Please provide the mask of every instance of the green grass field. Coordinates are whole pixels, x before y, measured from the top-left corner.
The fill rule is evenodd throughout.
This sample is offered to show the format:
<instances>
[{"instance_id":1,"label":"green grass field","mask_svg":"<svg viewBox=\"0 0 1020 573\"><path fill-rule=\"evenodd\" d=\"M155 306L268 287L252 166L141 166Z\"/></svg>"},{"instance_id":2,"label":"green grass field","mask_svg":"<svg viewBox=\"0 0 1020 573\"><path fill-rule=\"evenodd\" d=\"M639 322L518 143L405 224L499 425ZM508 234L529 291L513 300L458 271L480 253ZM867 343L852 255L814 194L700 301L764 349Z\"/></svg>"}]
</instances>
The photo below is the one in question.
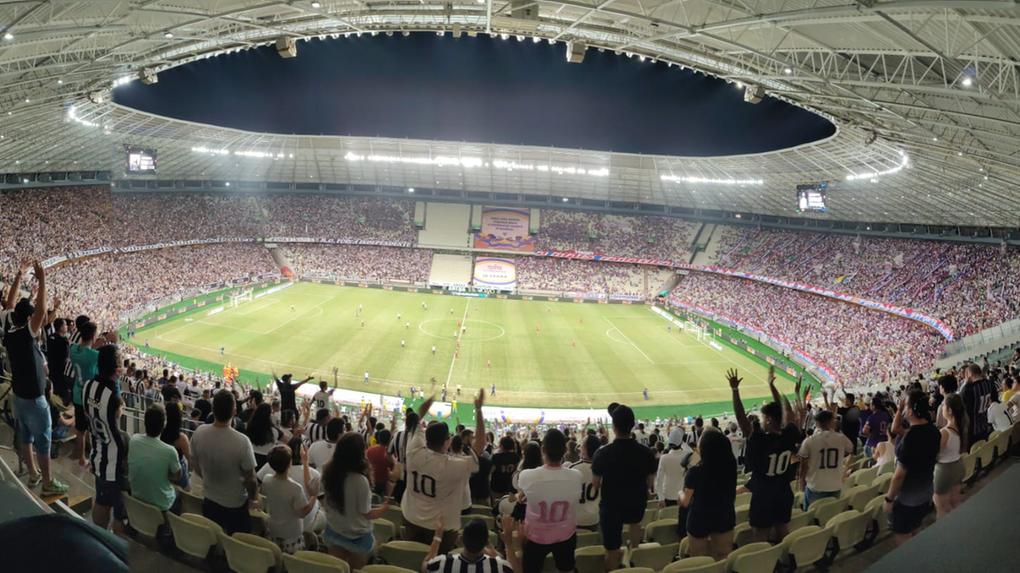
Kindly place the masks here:
<instances>
[{"instance_id":1,"label":"green grass field","mask_svg":"<svg viewBox=\"0 0 1020 573\"><path fill-rule=\"evenodd\" d=\"M333 367L340 369L339 386L407 397L411 385L429 390L432 377L452 388L462 384L466 396L495 384L497 391L490 403L510 406L569 407L601 407L612 401L648 406L724 403L731 397L723 372L737 367L745 379L742 389L745 399L767 396L766 366L728 347L719 351L676 329L668 333L667 322L643 305L611 305L468 298L302 283L209 316L212 306L138 330L132 342L173 358L188 357L202 367L219 369L228 360L248 375L268 380L268 373L292 372L296 378L311 374L331 380ZM458 321L462 321L467 329L458 335ZM783 391L793 390L788 381L783 381ZM650 396L646 402L641 393L646 386ZM367 385L362 381L366 370L371 378ZM355 316L359 304L363 307L362 317Z\"/></svg>"}]
</instances>

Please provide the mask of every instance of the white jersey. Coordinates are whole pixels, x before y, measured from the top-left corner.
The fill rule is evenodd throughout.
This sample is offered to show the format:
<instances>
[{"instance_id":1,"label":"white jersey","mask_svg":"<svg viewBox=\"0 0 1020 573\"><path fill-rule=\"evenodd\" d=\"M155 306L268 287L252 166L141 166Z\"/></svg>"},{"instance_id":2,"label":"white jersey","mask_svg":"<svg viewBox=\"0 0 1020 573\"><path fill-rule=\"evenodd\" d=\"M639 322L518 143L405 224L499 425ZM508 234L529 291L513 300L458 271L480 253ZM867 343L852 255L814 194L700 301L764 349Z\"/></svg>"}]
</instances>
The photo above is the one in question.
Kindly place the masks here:
<instances>
[{"instance_id":1,"label":"white jersey","mask_svg":"<svg viewBox=\"0 0 1020 573\"><path fill-rule=\"evenodd\" d=\"M590 460L581 460L570 465L570 469L578 470L582 477L582 481L578 499L578 504L575 510L577 525L587 527L596 526L599 521L600 490L594 486Z\"/></svg>"},{"instance_id":2,"label":"white jersey","mask_svg":"<svg viewBox=\"0 0 1020 573\"><path fill-rule=\"evenodd\" d=\"M317 409L327 408L330 402L330 393L325 391L319 390L313 396L312 400L314 409L319 410Z\"/></svg>"},{"instance_id":3,"label":"white jersey","mask_svg":"<svg viewBox=\"0 0 1020 573\"><path fill-rule=\"evenodd\" d=\"M576 530L576 509L579 504L578 492L582 488L583 476L579 471L570 468L542 466L542 467L521 471L518 478L519 491L526 496L526 514L525 521L528 539L536 543L547 545L564 541L572 537Z\"/></svg>"},{"instance_id":4,"label":"white jersey","mask_svg":"<svg viewBox=\"0 0 1020 573\"><path fill-rule=\"evenodd\" d=\"M661 456L654 484L655 492L659 500L677 501L682 489L687 468L692 464L695 454L688 445L683 444L680 449L674 449Z\"/></svg>"},{"instance_id":5,"label":"white jersey","mask_svg":"<svg viewBox=\"0 0 1020 573\"><path fill-rule=\"evenodd\" d=\"M831 492L840 491L843 485L844 463L845 458L853 452L853 444L843 433L839 432L822 430L817 431L806 439L802 444L798 455L807 465L807 487L816 492Z\"/></svg>"},{"instance_id":6,"label":"white jersey","mask_svg":"<svg viewBox=\"0 0 1020 573\"><path fill-rule=\"evenodd\" d=\"M478 470L478 461L473 452L467 456L458 456L438 453L426 447L425 432L418 428L407 442L405 475L407 483L401 506L404 519L420 527L431 530L440 516L448 530L459 529L464 491L471 474Z\"/></svg>"}]
</instances>

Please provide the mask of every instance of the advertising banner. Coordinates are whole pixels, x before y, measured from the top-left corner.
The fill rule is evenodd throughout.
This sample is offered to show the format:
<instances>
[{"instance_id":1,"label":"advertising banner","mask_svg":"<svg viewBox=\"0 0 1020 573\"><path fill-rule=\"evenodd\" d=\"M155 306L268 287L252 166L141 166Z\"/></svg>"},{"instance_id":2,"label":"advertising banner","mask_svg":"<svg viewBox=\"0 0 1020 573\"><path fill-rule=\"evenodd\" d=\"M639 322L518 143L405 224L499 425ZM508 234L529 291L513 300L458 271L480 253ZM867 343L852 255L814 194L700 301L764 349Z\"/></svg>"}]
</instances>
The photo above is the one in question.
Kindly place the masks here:
<instances>
[{"instance_id":1,"label":"advertising banner","mask_svg":"<svg viewBox=\"0 0 1020 573\"><path fill-rule=\"evenodd\" d=\"M477 257L475 261L473 277L473 286L481 288L488 288L502 290L511 290L516 288L516 264L513 259L492 257Z\"/></svg>"},{"instance_id":2,"label":"advertising banner","mask_svg":"<svg viewBox=\"0 0 1020 573\"><path fill-rule=\"evenodd\" d=\"M530 209L495 208L485 207L482 211L481 230L475 235L474 248L499 249L522 252L533 252L535 248L535 239L529 233Z\"/></svg>"}]
</instances>

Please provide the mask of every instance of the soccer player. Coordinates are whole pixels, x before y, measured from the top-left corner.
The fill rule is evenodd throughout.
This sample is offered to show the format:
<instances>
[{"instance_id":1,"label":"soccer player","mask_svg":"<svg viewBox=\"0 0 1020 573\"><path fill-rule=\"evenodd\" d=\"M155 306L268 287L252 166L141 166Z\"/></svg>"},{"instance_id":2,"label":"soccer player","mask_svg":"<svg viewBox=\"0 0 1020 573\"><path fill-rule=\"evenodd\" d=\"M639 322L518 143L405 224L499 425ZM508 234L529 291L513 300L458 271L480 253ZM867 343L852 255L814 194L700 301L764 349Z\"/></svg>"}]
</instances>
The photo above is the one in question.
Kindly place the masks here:
<instances>
[{"instance_id":1,"label":"soccer player","mask_svg":"<svg viewBox=\"0 0 1020 573\"><path fill-rule=\"evenodd\" d=\"M219 349L220 355L223 356L224 356L225 352L225 349L222 345Z\"/></svg>"},{"instance_id":2,"label":"soccer player","mask_svg":"<svg viewBox=\"0 0 1020 573\"><path fill-rule=\"evenodd\" d=\"M649 399L649 392L647 387L644 387L643 390L643 397L645 401L648 401Z\"/></svg>"},{"instance_id":3,"label":"soccer player","mask_svg":"<svg viewBox=\"0 0 1020 573\"><path fill-rule=\"evenodd\" d=\"M816 500L828 497L840 497L843 485L844 463L853 450L853 444L845 434L834 431L835 417L830 410L821 410L814 417L816 428L814 433L803 441L798 456L800 458L798 483L804 493L803 506L805 511Z\"/></svg>"},{"instance_id":4,"label":"soccer player","mask_svg":"<svg viewBox=\"0 0 1020 573\"><path fill-rule=\"evenodd\" d=\"M579 528L596 531L598 527L599 519L600 489L594 482L594 477L591 470L592 458L601 445L598 436L591 434L584 439L581 448L581 459L577 462L573 463L569 467L579 472L582 476L581 490L578 500L578 505L575 511L577 524Z\"/></svg>"},{"instance_id":5,"label":"soccer player","mask_svg":"<svg viewBox=\"0 0 1020 573\"><path fill-rule=\"evenodd\" d=\"M401 503L405 526L406 540L427 543L437 536L440 540L439 553L448 553L454 546L460 524L460 512L470 476L480 468L476 457L484 450L486 439L482 407L484 403L484 390L475 400L475 414L476 426L472 448L468 450L466 455L448 452L451 439L449 427L444 422L434 421L423 431L417 427L406 430L412 434L407 446L406 477L407 481L406 490ZM417 409L419 418L424 417L434 400L430 397ZM434 527L439 519L447 527L440 536L434 533Z\"/></svg>"},{"instance_id":6,"label":"soccer player","mask_svg":"<svg viewBox=\"0 0 1020 573\"><path fill-rule=\"evenodd\" d=\"M578 491L583 487L583 476L579 471L563 467L562 463L566 450L566 437L559 429L549 429L542 440L542 451L545 464L540 467L521 471L518 477L518 487L526 502L525 524L526 528L522 557L524 571L540 571L547 555L552 552L557 571L568 572L575 570L574 552L576 548L576 507L578 503Z\"/></svg>"},{"instance_id":7,"label":"soccer player","mask_svg":"<svg viewBox=\"0 0 1020 573\"><path fill-rule=\"evenodd\" d=\"M491 368L491 359L487 359L486 362L486 369ZM494 394L494 391L490 393ZM493 388L494 389L494 385Z\"/></svg>"},{"instance_id":8,"label":"soccer player","mask_svg":"<svg viewBox=\"0 0 1020 573\"><path fill-rule=\"evenodd\" d=\"M496 385L493 383L491 386L491 390L490 395L494 397L496 394Z\"/></svg>"},{"instance_id":9,"label":"soccer player","mask_svg":"<svg viewBox=\"0 0 1020 573\"><path fill-rule=\"evenodd\" d=\"M369 378L369 373L370 372L366 371L364 373L364 383L367 384L368 384Z\"/></svg>"},{"instance_id":10,"label":"soccer player","mask_svg":"<svg viewBox=\"0 0 1020 573\"><path fill-rule=\"evenodd\" d=\"M432 355L435 356L436 354L437 349L435 345L433 345L431 349Z\"/></svg>"},{"instance_id":11,"label":"soccer player","mask_svg":"<svg viewBox=\"0 0 1020 573\"><path fill-rule=\"evenodd\" d=\"M294 305L290 305L290 308L291 312L295 312L296 310L295 306Z\"/></svg>"},{"instance_id":12,"label":"soccer player","mask_svg":"<svg viewBox=\"0 0 1020 573\"><path fill-rule=\"evenodd\" d=\"M121 491L127 488L127 439L120 429L119 423L122 412L122 404L117 385L120 363L117 346L107 345L99 349L96 378L86 383L83 390L83 406L88 420L92 446L90 458L91 468L95 478L95 494L92 511L93 522L104 530L110 527L119 535L124 535L127 516Z\"/></svg>"},{"instance_id":13,"label":"soccer player","mask_svg":"<svg viewBox=\"0 0 1020 573\"><path fill-rule=\"evenodd\" d=\"M397 315L397 317L398 323L401 319L401 313L398 312Z\"/></svg>"},{"instance_id":14,"label":"soccer player","mask_svg":"<svg viewBox=\"0 0 1020 573\"><path fill-rule=\"evenodd\" d=\"M760 428L753 432L740 398L739 385L742 381L735 369L729 370L726 375L732 391L735 416L746 440L746 465L752 474L747 486L752 493L750 504L749 521L758 541L766 541L774 528L778 539L783 539L787 533L793 505L793 494L789 483L793 474L800 433L795 422L796 418L789 404L776 390L774 367L770 365L768 377L769 385L774 401L764 405L761 410L763 420Z\"/></svg>"},{"instance_id":15,"label":"soccer player","mask_svg":"<svg viewBox=\"0 0 1020 573\"><path fill-rule=\"evenodd\" d=\"M597 451L592 462L593 486L601 490L599 514L604 546L606 550L606 571L612 571L619 567L622 555L622 532L624 524L630 524L630 539L632 547L637 547L640 542L641 527L637 525L642 521L646 507L648 490L653 484L656 468L656 461L651 449L637 442L633 434L635 419L633 410L625 405L612 403L608 410L613 422L614 440Z\"/></svg>"},{"instance_id":16,"label":"soccer player","mask_svg":"<svg viewBox=\"0 0 1020 573\"><path fill-rule=\"evenodd\" d=\"M404 339L401 339L400 344L402 349L404 349L406 347L406 343Z\"/></svg>"},{"instance_id":17,"label":"soccer player","mask_svg":"<svg viewBox=\"0 0 1020 573\"><path fill-rule=\"evenodd\" d=\"M462 386L459 382L456 387L456 396L458 396L459 397L462 393Z\"/></svg>"}]
</instances>

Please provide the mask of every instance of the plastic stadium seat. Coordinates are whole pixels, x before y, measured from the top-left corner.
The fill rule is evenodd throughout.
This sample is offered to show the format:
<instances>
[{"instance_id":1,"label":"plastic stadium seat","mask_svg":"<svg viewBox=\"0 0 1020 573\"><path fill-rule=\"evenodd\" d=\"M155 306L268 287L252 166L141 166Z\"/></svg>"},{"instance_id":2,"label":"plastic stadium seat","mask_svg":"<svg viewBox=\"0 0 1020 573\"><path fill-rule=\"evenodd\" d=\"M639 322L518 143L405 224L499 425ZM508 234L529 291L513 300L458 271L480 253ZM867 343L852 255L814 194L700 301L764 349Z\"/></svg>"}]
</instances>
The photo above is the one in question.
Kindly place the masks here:
<instances>
[{"instance_id":1,"label":"plastic stadium seat","mask_svg":"<svg viewBox=\"0 0 1020 573\"><path fill-rule=\"evenodd\" d=\"M961 460L964 467L964 475L962 481L965 485L975 477L977 466L977 460L978 458L976 454L969 453L961 454Z\"/></svg>"},{"instance_id":2,"label":"plastic stadium seat","mask_svg":"<svg viewBox=\"0 0 1020 573\"><path fill-rule=\"evenodd\" d=\"M865 541L871 521L871 515L855 510L849 510L832 517L827 523L825 529L829 531L835 543L833 551L834 557L841 551L860 545Z\"/></svg>"},{"instance_id":3,"label":"plastic stadium seat","mask_svg":"<svg viewBox=\"0 0 1020 573\"><path fill-rule=\"evenodd\" d=\"M979 440L970 445L969 453L974 454L984 446L988 442L985 440Z\"/></svg>"},{"instance_id":4,"label":"plastic stadium seat","mask_svg":"<svg viewBox=\"0 0 1020 573\"><path fill-rule=\"evenodd\" d=\"M655 499L649 499L646 503L646 509L657 510L658 508L659 500Z\"/></svg>"},{"instance_id":5,"label":"plastic stadium seat","mask_svg":"<svg viewBox=\"0 0 1020 573\"><path fill-rule=\"evenodd\" d=\"M862 510L868 501L874 496L871 484L867 485L857 485L845 491L841 498L846 501L847 507L855 509Z\"/></svg>"},{"instance_id":6,"label":"plastic stadium seat","mask_svg":"<svg viewBox=\"0 0 1020 573\"><path fill-rule=\"evenodd\" d=\"M198 496L188 491L177 489L177 495L181 502L181 514L188 513L202 515L202 511L203 497Z\"/></svg>"},{"instance_id":7,"label":"plastic stadium seat","mask_svg":"<svg viewBox=\"0 0 1020 573\"><path fill-rule=\"evenodd\" d=\"M734 545L738 548L751 543L754 541L754 531L748 522L743 522L736 525L733 531L734 536L733 539Z\"/></svg>"},{"instance_id":8,"label":"plastic stadium seat","mask_svg":"<svg viewBox=\"0 0 1020 573\"><path fill-rule=\"evenodd\" d=\"M282 552L272 541L246 533L236 533L232 536L221 535L220 539L223 546L230 569L236 573L265 573L269 571L279 571L282 564Z\"/></svg>"},{"instance_id":9,"label":"plastic stadium seat","mask_svg":"<svg viewBox=\"0 0 1020 573\"><path fill-rule=\"evenodd\" d=\"M873 542L888 533L888 522L884 510L884 501L885 495L882 493L874 498L867 504L864 512L868 514L871 518L869 534L869 541Z\"/></svg>"},{"instance_id":10,"label":"plastic stadium seat","mask_svg":"<svg viewBox=\"0 0 1020 573\"><path fill-rule=\"evenodd\" d=\"M976 471L987 472L994 464L995 459L994 450L994 442L988 441L983 444L981 448L977 450L977 460Z\"/></svg>"},{"instance_id":11,"label":"plastic stadium seat","mask_svg":"<svg viewBox=\"0 0 1020 573\"><path fill-rule=\"evenodd\" d=\"M350 568L347 562L337 557L312 551L299 551L292 555L283 554L283 562L286 568L287 573L350 573Z\"/></svg>"},{"instance_id":12,"label":"plastic stadium seat","mask_svg":"<svg viewBox=\"0 0 1020 573\"><path fill-rule=\"evenodd\" d=\"M750 506L748 503L747 505L735 506L735 519L737 524L748 521Z\"/></svg>"},{"instance_id":13,"label":"plastic stadium seat","mask_svg":"<svg viewBox=\"0 0 1020 573\"><path fill-rule=\"evenodd\" d=\"M883 473L879 472L881 473L874 479L872 483L872 487L876 487L877 491L884 492L888 491L889 482L892 480L893 474L892 472L887 473Z\"/></svg>"},{"instance_id":14,"label":"plastic stadium seat","mask_svg":"<svg viewBox=\"0 0 1020 573\"><path fill-rule=\"evenodd\" d=\"M669 565L662 570L661 573L724 573L726 569L726 561L716 561L712 558L707 556L699 556L679 560Z\"/></svg>"},{"instance_id":15,"label":"plastic stadium seat","mask_svg":"<svg viewBox=\"0 0 1020 573\"><path fill-rule=\"evenodd\" d=\"M417 573L420 569L414 571L400 567L384 564L376 564L372 565L367 565L361 569L360 568L361 573ZM289 570L288 573L292 573Z\"/></svg>"},{"instance_id":16,"label":"plastic stadium seat","mask_svg":"<svg viewBox=\"0 0 1020 573\"><path fill-rule=\"evenodd\" d=\"M646 567L630 567L632 568L618 569L613 572L615 573L656 573L656 570Z\"/></svg>"},{"instance_id":17,"label":"plastic stadium seat","mask_svg":"<svg viewBox=\"0 0 1020 573\"><path fill-rule=\"evenodd\" d=\"M779 545L773 546L766 542L759 542L746 545L731 552L726 560L726 571L734 573L773 573L783 548Z\"/></svg>"},{"instance_id":18,"label":"plastic stadium seat","mask_svg":"<svg viewBox=\"0 0 1020 573\"><path fill-rule=\"evenodd\" d=\"M823 526L834 516L842 512L846 509L846 500L834 498L823 498L812 503L808 510L814 510L815 518L818 524Z\"/></svg>"},{"instance_id":19,"label":"plastic stadium seat","mask_svg":"<svg viewBox=\"0 0 1020 573\"><path fill-rule=\"evenodd\" d=\"M131 527L146 537L156 539L160 528L167 523L162 510L155 506L137 499L126 492L121 495L128 515L128 520Z\"/></svg>"},{"instance_id":20,"label":"plastic stadium seat","mask_svg":"<svg viewBox=\"0 0 1020 573\"><path fill-rule=\"evenodd\" d=\"M789 523L788 524L788 530L792 532L801 528L811 525L815 523L815 515L814 510L805 511L797 511L795 510L792 515Z\"/></svg>"},{"instance_id":21,"label":"plastic stadium seat","mask_svg":"<svg viewBox=\"0 0 1020 573\"><path fill-rule=\"evenodd\" d=\"M679 506L673 506L667 507L658 510L656 520L654 521L660 521L666 519L670 519L676 522L678 518L679 512Z\"/></svg>"},{"instance_id":22,"label":"plastic stadium seat","mask_svg":"<svg viewBox=\"0 0 1020 573\"><path fill-rule=\"evenodd\" d=\"M388 564L394 565L416 571L420 570L423 561L429 550L429 546L422 543L410 541L391 541L380 546L378 552L381 558Z\"/></svg>"},{"instance_id":23,"label":"plastic stadium seat","mask_svg":"<svg viewBox=\"0 0 1020 573\"><path fill-rule=\"evenodd\" d=\"M794 569L814 564L822 560L825 556L831 534L831 532L816 525L810 525L793 531L786 536L780 544L782 548L782 557L786 562L790 569Z\"/></svg>"},{"instance_id":24,"label":"plastic stadium seat","mask_svg":"<svg viewBox=\"0 0 1020 573\"><path fill-rule=\"evenodd\" d=\"M605 560L606 550L600 545L581 548L575 550L575 565L577 573L605 573Z\"/></svg>"},{"instance_id":25,"label":"plastic stadium seat","mask_svg":"<svg viewBox=\"0 0 1020 573\"><path fill-rule=\"evenodd\" d=\"M185 554L201 559L206 559L212 549L220 545L220 538L223 534L221 527L214 522L200 515L188 513L178 516L168 512L166 515L173 533L176 547Z\"/></svg>"},{"instance_id":26,"label":"plastic stadium seat","mask_svg":"<svg viewBox=\"0 0 1020 573\"><path fill-rule=\"evenodd\" d=\"M875 467L858 470L852 474L851 474L848 481L852 481L853 485L857 486L862 485L870 485L878 473L879 468Z\"/></svg>"},{"instance_id":27,"label":"plastic stadium seat","mask_svg":"<svg viewBox=\"0 0 1020 573\"><path fill-rule=\"evenodd\" d=\"M268 514L260 510L250 510L251 522L251 534L260 537L266 537L268 530ZM263 505L259 507L265 507Z\"/></svg>"},{"instance_id":28,"label":"plastic stadium seat","mask_svg":"<svg viewBox=\"0 0 1020 573\"><path fill-rule=\"evenodd\" d=\"M400 507L390 505L381 517L391 522L396 528L398 533L403 524L403 516Z\"/></svg>"},{"instance_id":29,"label":"plastic stadium seat","mask_svg":"<svg viewBox=\"0 0 1020 573\"><path fill-rule=\"evenodd\" d=\"M652 544L644 544L631 550L627 561L634 567L647 567L657 571L663 568L674 560L679 551L679 542L667 544L666 545Z\"/></svg>"},{"instance_id":30,"label":"plastic stadium seat","mask_svg":"<svg viewBox=\"0 0 1020 573\"><path fill-rule=\"evenodd\" d=\"M681 560L685 558L690 556L690 536L686 536L680 540L678 556Z\"/></svg>"},{"instance_id":31,"label":"plastic stadium seat","mask_svg":"<svg viewBox=\"0 0 1020 573\"><path fill-rule=\"evenodd\" d=\"M593 546L601 544L601 537L599 532L591 531L578 530L576 534L577 536L577 541L576 548L579 548Z\"/></svg>"},{"instance_id":32,"label":"plastic stadium seat","mask_svg":"<svg viewBox=\"0 0 1020 573\"><path fill-rule=\"evenodd\" d=\"M373 520L373 532L377 542L380 543L386 543L395 539L396 535L396 526L388 520L383 518Z\"/></svg>"},{"instance_id":33,"label":"plastic stadium seat","mask_svg":"<svg viewBox=\"0 0 1020 573\"><path fill-rule=\"evenodd\" d=\"M1004 459L1008 454L1012 437L1012 430L1008 430L1000 433L995 443L995 450L997 459Z\"/></svg>"},{"instance_id":34,"label":"plastic stadium seat","mask_svg":"<svg viewBox=\"0 0 1020 573\"><path fill-rule=\"evenodd\" d=\"M734 503L734 507L738 507L742 505L746 505L750 503L751 495L753 495L749 492L745 492L736 495Z\"/></svg>"},{"instance_id":35,"label":"plastic stadium seat","mask_svg":"<svg viewBox=\"0 0 1020 573\"><path fill-rule=\"evenodd\" d=\"M880 476L893 473L895 469L896 463L895 459L879 466L877 476Z\"/></svg>"},{"instance_id":36,"label":"plastic stadium seat","mask_svg":"<svg viewBox=\"0 0 1020 573\"><path fill-rule=\"evenodd\" d=\"M469 510L472 514L483 515L493 515L493 509L491 506L480 504L474 504L470 506Z\"/></svg>"},{"instance_id":37,"label":"plastic stadium seat","mask_svg":"<svg viewBox=\"0 0 1020 573\"><path fill-rule=\"evenodd\" d=\"M644 537L645 541L656 542L662 545L679 542L679 535L677 529L677 517L670 519L662 519L652 522L645 528Z\"/></svg>"},{"instance_id":38,"label":"plastic stadium seat","mask_svg":"<svg viewBox=\"0 0 1020 573\"><path fill-rule=\"evenodd\" d=\"M800 491L794 492L794 497L793 508L795 509L803 507L804 493Z\"/></svg>"}]
</instances>

